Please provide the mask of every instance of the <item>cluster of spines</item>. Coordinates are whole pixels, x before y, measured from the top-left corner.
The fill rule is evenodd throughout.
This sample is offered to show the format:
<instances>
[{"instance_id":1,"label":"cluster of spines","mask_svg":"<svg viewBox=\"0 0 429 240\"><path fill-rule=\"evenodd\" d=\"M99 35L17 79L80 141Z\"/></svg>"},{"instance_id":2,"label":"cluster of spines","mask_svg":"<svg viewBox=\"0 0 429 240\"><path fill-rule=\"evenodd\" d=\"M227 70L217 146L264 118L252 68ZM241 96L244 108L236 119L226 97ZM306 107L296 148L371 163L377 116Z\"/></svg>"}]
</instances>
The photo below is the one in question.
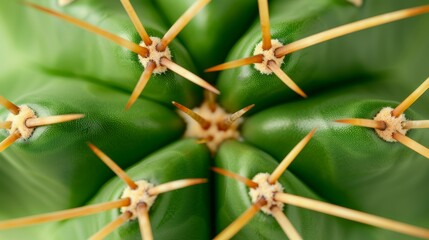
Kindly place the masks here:
<instances>
[{"instance_id":1,"label":"cluster of spines","mask_svg":"<svg viewBox=\"0 0 429 240\"><path fill-rule=\"evenodd\" d=\"M0 222L0 230L13 228L48 222L57 221L89 215L104 211L126 207L131 205L131 198L121 198L121 199L109 202L66 210L52 213L4 221ZM89 148L131 189L137 189L137 185L135 181L111 159L97 147L89 142L88 144ZM147 194L151 196L157 196L163 193L190 186L207 182L207 179L199 178L193 179L184 179L161 184L153 187L147 190ZM150 224L148 212L150 207L144 202L138 202L136 210L142 237L144 240L153 239ZM127 221L131 219L132 215L131 211L124 211L120 216L89 238L92 240L99 240L103 239L113 231Z\"/></svg>"},{"instance_id":2,"label":"cluster of spines","mask_svg":"<svg viewBox=\"0 0 429 240\"><path fill-rule=\"evenodd\" d=\"M287 204L315 211L334 216L366 224L394 231L416 237L425 238L429 238L429 230L422 228L365 213L335 205L320 201L303 197L288 193L280 192L273 193L273 200L283 204ZM267 202L267 199L261 197L256 201L240 216L217 236L213 239L220 240L226 240L231 238L254 217ZM315 133L316 129L314 129L306 136L290 151L273 172L269 175L268 184L272 185L276 183L293 161L304 148ZM289 239L296 240L302 239L299 233L293 226L285 214L276 205L271 209L271 213L278 223ZM220 174L237 180L247 185L250 189L254 189L258 188L258 184L250 179L220 168L213 168L214 171Z\"/></svg>"},{"instance_id":3,"label":"cluster of spines","mask_svg":"<svg viewBox=\"0 0 429 240\"><path fill-rule=\"evenodd\" d=\"M65 115L51 116L42 117L38 117L35 115L31 118L23 119L24 122L20 122L15 124L20 124L24 127L29 129L32 131L37 127L51 125L71 121L83 118L86 115L80 114L69 114ZM9 136L0 143L0 153L6 149L15 142L23 138L28 140L29 136L22 136L22 133L18 130L16 130L12 132L11 131ZM13 116L17 116L21 113L21 108L2 96L0 96L0 105L4 106ZM9 121L4 121L0 123L0 129L11 130L15 122Z\"/></svg>"},{"instance_id":4,"label":"cluster of spines","mask_svg":"<svg viewBox=\"0 0 429 240\"><path fill-rule=\"evenodd\" d=\"M398 119L414 102L418 100L421 95L429 88L429 77L412 93L402 102L394 109L390 110L390 114L393 119ZM390 128L389 123L382 118L378 119L376 116L374 119L365 119L355 118L343 119L335 120L338 122L363 127L372 128L382 133ZM394 140L391 141L397 141L420 154L425 157L429 159L429 149L418 143L401 132L401 131L394 130L389 133L388 137L390 137ZM398 121L397 129L406 131L410 129L414 129L429 128L429 120L407 120L403 121Z\"/></svg>"},{"instance_id":5,"label":"cluster of spines","mask_svg":"<svg viewBox=\"0 0 429 240\"><path fill-rule=\"evenodd\" d=\"M63 14L33 3L26 2L26 5L69 22L112 41L121 46L126 48L144 58L150 57L151 53L147 47L153 43L139 19L129 0L120 0L123 6L146 46L140 46L140 45L113 34L95 26L70 16ZM189 22L210 0L198 0L178 19L162 38L160 42L156 47L156 51L160 52L164 52L169 45ZM219 94L220 92L206 81L189 71L178 65L170 59L166 57L160 58L160 65L178 74L192 82L214 93ZM149 61L138 82L125 108L129 109L138 98L149 80L152 73L157 66L156 62Z\"/></svg>"},{"instance_id":6,"label":"cluster of spines","mask_svg":"<svg viewBox=\"0 0 429 240\"><path fill-rule=\"evenodd\" d=\"M229 114L224 113L223 109L216 104L215 99L215 95L209 92L206 92L206 99L199 109L192 110L181 104L174 101L172 103L180 112L185 114L191 118L198 125L197 129L192 127L193 124L186 119L184 120L187 124L187 129L184 136L198 138L198 143L205 143L214 155L222 142L228 139L239 139L240 137L238 131L240 120L243 116L255 106L254 104L250 105L239 110L234 113L227 115Z\"/></svg>"}]
</instances>

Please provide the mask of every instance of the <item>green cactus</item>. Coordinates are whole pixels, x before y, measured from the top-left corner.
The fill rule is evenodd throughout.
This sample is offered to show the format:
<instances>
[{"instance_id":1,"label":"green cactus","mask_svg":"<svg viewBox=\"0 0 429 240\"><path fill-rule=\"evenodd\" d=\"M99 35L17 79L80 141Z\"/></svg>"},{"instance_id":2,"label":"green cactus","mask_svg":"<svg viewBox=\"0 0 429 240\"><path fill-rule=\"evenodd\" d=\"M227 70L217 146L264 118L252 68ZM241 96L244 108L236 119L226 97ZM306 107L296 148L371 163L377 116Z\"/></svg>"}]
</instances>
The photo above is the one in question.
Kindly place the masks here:
<instances>
[{"instance_id":1,"label":"green cactus","mask_svg":"<svg viewBox=\"0 0 429 240\"><path fill-rule=\"evenodd\" d=\"M212 239L402 239L429 238L429 149L429 139L420 128L428 128L424 91L429 87L427 67L429 6L425 0L356 1L340 0L270 0L249 0L137 0L41 0L36 3L7 0L0 3L0 55L3 59L0 70L0 124L2 138L0 160L0 239Z\"/></svg>"}]
</instances>

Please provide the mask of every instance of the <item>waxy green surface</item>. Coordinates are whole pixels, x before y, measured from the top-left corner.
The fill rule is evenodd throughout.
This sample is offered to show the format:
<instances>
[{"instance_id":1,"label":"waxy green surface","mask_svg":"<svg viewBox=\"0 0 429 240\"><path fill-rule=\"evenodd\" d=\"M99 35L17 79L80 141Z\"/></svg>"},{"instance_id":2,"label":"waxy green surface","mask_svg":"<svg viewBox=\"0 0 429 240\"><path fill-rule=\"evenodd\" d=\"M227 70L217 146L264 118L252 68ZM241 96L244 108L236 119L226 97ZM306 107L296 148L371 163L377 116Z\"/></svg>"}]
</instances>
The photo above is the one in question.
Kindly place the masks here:
<instances>
[{"instance_id":1,"label":"waxy green surface","mask_svg":"<svg viewBox=\"0 0 429 240\"><path fill-rule=\"evenodd\" d=\"M131 93L144 69L140 63L136 54L106 39L58 19L25 6L17 1L8 0L3 2L0 12L1 25L6 29L5 38L13 38L13 43L10 47L15 49L12 54L19 54L22 62L30 62L57 75L75 76L85 81L94 82L122 91ZM133 42L140 43L140 39L119 0L100 1L96 0L84 1L77 1L66 7L60 8L54 0L43 0L36 3L89 23ZM202 95L199 87L177 75L170 72L165 74L152 76L143 95L149 98L169 105L172 100L176 100L188 105L194 105L200 101ZM161 38L168 29L157 12L148 1L133 1L133 5L150 35ZM189 54L183 46L176 41L171 44L172 60L191 71L196 71Z\"/></svg>"},{"instance_id":2,"label":"waxy green surface","mask_svg":"<svg viewBox=\"0 0 429 240\"><path fill-rule=\"evenodd\" d=\"M280 180L287 192L344 206L423 227L429 228L428 203L429 161L399 143L387 143L378 138L373 130L333 123L334 119L355 117L372 118L384 105L394 107L427 77L427 59L429 35L426 30L429 16L421 16L368 30L305 49L287 56L282 67L309 96L308 100L301 99L273 75L262 75L249 66L222 72L216 85L222 92L219 99L222 106L230 112L257 103L243 124L243 142L227 141L212 159L205 146L196 144L194 140L179 140L186 126L169 104L173 100L190 107L201 104L202 92L201 88L170 72L152 77L142 96L129 111L125 111L125 105L143 69L135 54L100 37L11 0L0 2L0 55L4 60L0 67L0 94L17 104L29 104L42 116L73 113L86 114L85 119L37 129L29 140L16 143L0 155L0 220L8 219L118 199L125 185L89 150L86 144L89 140L104 151L135 179L147 179L157 184L185 178L209 177L209 166L221 167L250 178L259 172L271 172L296 143L314 128L318 128L314 137ZM256 1L239 1L213 0L172 43L173 61L200 75L206 67L230 60L251 56L255 46L261 39ZM242 183L210 174L210 183L178 190L159 197L150 213L155 239L209 239L222 230L251 205L248 190ZM345 1L323 0L271 0L270 7L272 35L285 43L352 21L395 10L427 4L424 0L400 1L365 1L360 9ZM304 239L415 239L403 235L289 206L284 209ZM61 9L54 0L44 0L37 3L88 22L137 43L141 40L118 0L79 0ZM11 239L85 239L119 215L118 210L92 216L26 228L0 231L0 238ZM146 1L131 1L149 34L161 37L193 1ZM284 239L285 235L272 217L260 213L233 239ZM130 222L111 234L108 239L140 239L137 222ZM405 114L415 120L428 119L425 102L429 97L424 97ZM408 135L428 147L429 143L424 130L414 130ZM2 108L0 119L4 119L8 113ZM0 135L5 138L8 132L1 130Z\"/></svg>"},{"instance_id":3,"label":"waxy green surface","mask_svg":"<svg viewBox=\"0 0 429 240\"><path fill-rule=\"evenodd\" d=\"M210 235L210 212L209 188L209 184L201 184L158 195L154 205L150 209L151 213L150 219L155 239L208 239ZM182 179L193 178L208 178L209 174L210 153L204 146L196 143L191 139L179 141L160 150L142 160L126 171L134 181L145 180L156 185ZM58 226L58 239L65 233L77 239L84 239L96 232L119 215L118 211L99 214L81 219L70 220ZM116 178L109 182L99 190L89 204L111 201L113 199L119 199L124 188L124 184L121 180ZM125 237L131 239L140 239L137 220L126 224L116 233L112 234L111 238L121 239ZM88 227L81 231L82 224Z\"/></svg>"},{"instance_id":4,"label":"waxy green surface","mask_svg":"<svg viewBox=\"0 0 429 240\"><path fill-rule=\"evenodd\" d=\"M125 167L129 166L148 154L173 141L180 138L185 126L182 120L173 112L159 104L142 99L137 102L136 106L125 114L123 103L127 101L128 95L108 88L71 78L51 75L35 71L23 71L7 76L0 84L1 89L8 89L7 97L19 105L28 104L36 113L40 117L74 113L86 114L86 118L67 123L37 128L30 139L17 142L1 155L6 159L0 166L4 174L2 183L6 185L2 190L1 205L19 204L20 207L3 209L0 214L1 218L14 217L72 207L79 206L95 193L103 183L114 175L90 150L85 143L92 142L102 149L111 149L110 155L120 166ZM8 113L2 108L1 116L4 120ZM23 186L21 190L17 192L17 186ZM143 111L136 111L136 108L146 109ZM2 131L2 136L6 137L6 131ZM28 196L33 196L29 202Z\"/></svg>"},{"instance_id":5,"label":"waxy green surface","mask_svg":"<svg viewBox=\"0 0 429 240\"><path fill-rule=\"evenodd\" d=\"M189 24L180 35L179 38L183 41L191 55L199 67L200 71L207 68L220 63L224 60L230 49L236 42L247 30L258 14L257 1L241 0L230 1L228 0L217 0L211 2L204 8L200 12ZM179 16L189 8L195 1L193 0L174 1L166 0L158 0L153 2L163 11L170 25L173 24Z\"/></svg>"},{"instance_id":6,"label":"waxy green surface","mask_svg":"<svg viewBox=\"0 0 429 240\"><path fill-rule=\"evenodd\" d=\"M348 93L338 94L328 94L305 101L281 105L255 115L246 121L243 128L243 135L247 142L267 152L279 160L283 159L293 146L313 128L317 127L317 131L312 140L290 167L291 171L322 197L337 204L391 218L398 219L419 225L427 224L427 215L428 207L426 203L429 195L425 185L429 179L428 173L429 165L428 160L399 143L389 143L382 140L376 135L373 129L352 126L333 122L337 119L348 118L363 118L372 119L383 107L390 106L395 107L398 103L371 98L369 94L363 95L360 86L345 89ZM424 136L424 130L409 130L408 136L423 144L428 143L428 138ZM407 110L406 115L408 119L422 119L416 114ZM313 103L313 107L302 107L309 103ZM397 208L398 205L411 207ZM420 206L414 210L412 206Z\"/></svg>"},{"instance_id":7,"label":"waxy green surface","mask_svg":"<svg viewBox=\"0 0 429 240\"><path fill-rule=\"evenodd\" d=\"M404 62L412 61L414 52L427 48L420 38L427 39L426 24L429 19L427 15L413 18L366 30L304 49L286 56L284 63L281 68L307 93L311 96L326 88L360 81L363 76L376 76L396 71ZM290 43L300 39L350 22L401 9L417 6L428 3L423 1L391 1L387 4L380 1L366 1L360 9L345 1L319 0L304 0L302 1L271 1L270 8L271 31L273 39L277 39L284 44ZM279 103L301 98L273 74L267 76L259 73L251 64L244 67L223 71L219 78L218 87L221 92L220 101L229 111L235 111L250 104L256 104L259 110ZM232 50L227 59L229 61L252 56L255 47L261 40L260 26L257 21ZM416 81L421 82L428 73L424 74ZM414 75L407 75L411 79L415 79ZM416 35L420 37L415 44Z\"/></svg>"}]
</instances>

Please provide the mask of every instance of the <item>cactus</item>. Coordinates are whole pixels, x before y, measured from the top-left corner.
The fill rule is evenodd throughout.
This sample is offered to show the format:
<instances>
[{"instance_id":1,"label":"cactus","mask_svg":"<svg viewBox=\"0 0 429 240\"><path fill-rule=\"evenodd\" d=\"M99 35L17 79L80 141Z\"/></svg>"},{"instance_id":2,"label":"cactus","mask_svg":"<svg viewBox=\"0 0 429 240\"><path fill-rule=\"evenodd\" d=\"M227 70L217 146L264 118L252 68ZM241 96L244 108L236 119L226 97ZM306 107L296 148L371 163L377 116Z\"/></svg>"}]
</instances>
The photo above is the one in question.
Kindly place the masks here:
<instances>
[{"instance_id":1,"label":"cactus","mask_svg":"<svg viewBox=\"0 0 429 240\"><path fill-rule=\"evenodd\" d=\"M429 238L429 192L426 185L429 181L429 140L419 128L428 128L424 93L429 87L426 62L429 37L427 31L429 6L425 0L400 1L296 0L255 0L197 0L193 1L143 0L41 0L36 3L8 0L0 3L0 54L4 59L0 69L0 127L3 140L0 144L0 239L286 239L402 239Z\"/></svg>"}]
</instances>

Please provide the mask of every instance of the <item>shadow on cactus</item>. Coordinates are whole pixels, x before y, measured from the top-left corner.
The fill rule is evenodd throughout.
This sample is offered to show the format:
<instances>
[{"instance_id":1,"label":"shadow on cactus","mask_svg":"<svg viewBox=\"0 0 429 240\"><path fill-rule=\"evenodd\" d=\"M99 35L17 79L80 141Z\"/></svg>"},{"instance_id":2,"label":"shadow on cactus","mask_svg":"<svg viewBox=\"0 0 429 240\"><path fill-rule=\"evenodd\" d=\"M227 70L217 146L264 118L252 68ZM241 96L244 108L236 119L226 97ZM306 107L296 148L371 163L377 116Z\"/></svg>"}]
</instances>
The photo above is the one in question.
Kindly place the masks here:
<instances>
[{"instance_id":1,"label":"shadow on cactus","mask_svg":"<svg viewBox=\"0 0 429 240\"><path fill-rule=\"evenodd\" d=\"M399 105L399 100L429 74L420 67L428 54L427 16L413 17L429 12L429 6L422 0L401 1L295 0L236 0L233 4L226 0L167 1L91 0L44 0L37 3L5 1L0 9L1 54L10 58L0 67L1 104L7 109L0 110L2 142L0 160L1 189L0 238L12 239L211 239L292 239L400 239L429 238L428 198L429 166L427 145L429 140L421 131L407 130L427 127L425 119L427 81ZM203 72L205 67L224 61L228 63L209 68L206 72L225 70L218 75ZM234 178L239 182L210 174L210 167L215 172ZM416 151L422 155L390 142L391 138ZM421 102L408 109L421 96ZM216 79L213 85L204 79Z\"/></svg>"}]
</instances>

